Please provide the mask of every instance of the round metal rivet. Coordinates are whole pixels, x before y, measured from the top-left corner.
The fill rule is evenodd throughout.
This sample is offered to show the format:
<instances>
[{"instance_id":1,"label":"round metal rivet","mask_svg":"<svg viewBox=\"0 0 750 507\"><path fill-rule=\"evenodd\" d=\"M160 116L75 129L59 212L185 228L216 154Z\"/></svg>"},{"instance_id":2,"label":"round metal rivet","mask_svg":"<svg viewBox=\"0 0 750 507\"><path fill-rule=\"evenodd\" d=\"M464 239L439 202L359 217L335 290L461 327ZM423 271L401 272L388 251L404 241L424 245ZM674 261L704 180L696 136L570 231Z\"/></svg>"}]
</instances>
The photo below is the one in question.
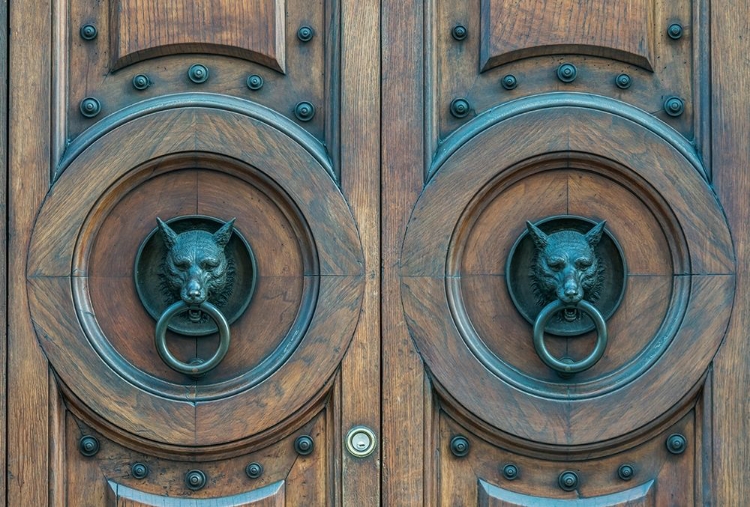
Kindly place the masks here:
<instances>
[{"instance_id":1,"label":"round metal rivet","mask_svg":"<svg viewBox=\"0 0 750 507\"><path fill-rule=\"evenodd\" d=\"M94 25L90 24L84 24L80 29L80 37L85 40L88 41L94 40L98 34L98 30Z\"/></svg>"},{"instance_id":2,"label":"round metal rivet","mask_svg":"<svg viewBox=\"0 0 750 507\"><path fill-rule=\"evenodd\" d=\"M251 90L256 91L263 87L264 81L262 77L254 74L249 76L246 81L247 87Z\"/></svg>"},{"instance_id":3,"label":"round metal rivet","mask_svg":"<svg viewBox=\"0 0 750 507\"><path fill-rule=\"evenodd\" d=\"M685 437L681 434L672 434L667 438L666 445L668 451L673 454L678 455L684 453L687 447L687 441Z\"/></svg>"},{"instance_id":4,"label":"round metal rivet","mask_svg":"<svg viewBox=\"0 0 750 507\"><path fill-rule=\"evenodd\" d=\"M355 426L348 431L346 438L346 447L348 452L353 456L359 458L363 458L372 454L375 449L377 440L374 432L370 428L363 426Z\"/></svg>"},{"instance_id":5,"label":"round metal rivet","mask_svg":"<svg viewBox=\"0 0 750 507\"><path fill-rule=\"evenodd\" d=\"M627 74L623 73L618 75L615 79L615 83L618 88L623 89L629 89L632 84L632 78Z\"/></svg>"},{"instance_id":6,"label":"round metal rivet","mask_svg":"<svg viewBox=\"0 0 750 507\"><path fill-rule=\"evenodd\" d=\"M513 464L507 464L503 467L503 471L502 471L504 478L511 481L517 479L519 472L517 466Z\"/></svg>"},{"instance_id":7,"label":"round metal rivet","mask_svg":"<svg viewBox=\"0 0 750 507\"><path fill-rule=\"evenodd\" d=\"M307 26L303 26L298 29L297 34L298 39L303 42L308 42L312 39L314 35L314 31L311 27Z\"/></svg>"},{"instance_id":8,"label":"round metal rivet","mask_svg":"<svg viewBox=\"0 0 750 507\"><path fill-rule=\"evenodd\" d=\"M204 472L196 469L188 471L185 477L185 481L187 488L196 491L201 489L205 486L207 482L207 478Z\"/></svg>"},{"instance_id":9,"label":"round metal rivet","mask_svg":"<svg viewBox=\"0 0 750 507\"><path fill-rule=\"evenodd\" d=\"M141 91L147 89L151 83L147 75L141 74L137 74L139 75L134 76L132 82L133 87L137 90Z\"/></svg>"},{"instance_id":10,"label":"round metal rivet","mask_svg":"<svg viewBox=\"0 0 750 507\"><path fill-rule=\"evenodd\" d=\"M683 28L681 24L677 23L673 23L668 27L667 32L668 36L673 40L677 40L681 38L683 34Z\"/></svg>"},{"instance_id":11,"label":"round metal rivet","mask_svg":"<svg viewBox=\"0 0 750 507\"><path fill-rule=\"evenodd\" d=\"M312 438L308 435L304 435L297 437L294 443L294 448L297 453L303 456L309 455L313 452L314 448L314 442Z\"/></svg>"},{"instance_id":12,"label":"round metal rivet","mask_svg":"<svg viewBox=\"0 0 750 507\"><path fill-rule=\"evenodd\" d=\"M457 435L451 439L450 445L450 449L453 455L457 457L464 457L468 455L470 448L470 444L467 438L461 435Z\"/></svg>"},{"instance_id":13,"label":"round metal rivet","mask_svg":"<svg viewBox=\"0 0 750 507\"><path fill-rule=\"evenodd\" d=\"M312 103L305 101L296 104L294 109L294 113L298 120L305 122L312 120L315 114L315 108Z\"/></svg>"},{"instance_id":14,"label":"round metal rivet","mask_svg":"<svg viewBox=\"0 0 750 507\"><path fill-rule=\"evenodd\" d=\"M669 116L676 117L680 116L684 111L684 102L680 98L676 97L670 97L665 100L664 105L664 110Z\"/></svg>"},{"instance_id":15,"label":"round metal rivet","mask_svg":"<svg viewBox=\"0 0 750 507\"><path fill-rule=\"evenodd\" d=\"M135 463L131 466L131 475L136 479L143 479L147 477L149 473L149 468L144 464L139 462Z\"/></svg>"},{"instance_id":16,"label":"round metal rivet","mask_svg":"<svg viewBox=\"0 0 750 507\"><path fill-rule=\"evenodd\" d=\"M82 437L79 441L79 450L82 455L87 457L91 457L95 455L99 452L100 448L100 444L97 438L93 436L88 435Z\"/></svg>"},{"instance_id":17,"label":"round metal rivet","mask_svg":"<svg viewBox=\"0 0 750 507\"><path fill-rule=\"evenodd\" d=\"M618 472L618 477L624 481L628 481L632 479L635 473L633 466L628 464L624 464L619 467Z\"/></svg>"},{"instance_id":18,"label":"round metal rivet","mask_svg":"<svg viewBox=\"0 0 750 507\"><path fill-rule=\"evenodd\" d=\"M576 489L578 485L579 480L578 475L574 472L570 471L566 471L561 473L558 479L558 483L560 488L566 491L572 491Z\"/></svg>"},{"instance_id":19,"label":"round metal rivet","mask_svg":"<svg viewBox=\"0 0 750 507\"><path fill-rule=\"evenodd\" d=\"M199 84L206 82L209 77L209 73L208 69L204 65L198 64L194 64L189 68L188 72L188 76L190 80L194 83Z\"/></svg>"},{"instance_id":20,"label":"round metal rivet","mask_svg":"<svg viewBox=\"0 0 750 507\"><path fill-rule=\"evenodd\" d=\"M460 119L465 117L469 114L470 110L470 105L468 101L462 98L457 98L452 101L450 105L450 111L453 116Z\"/></svg>"},{"instance_id":21,"label":"round metal rivet","mask_svg":"<svg viewBox=\"0 0 750 507\"><path fill-rule=\"evenodd\" d=\"M569 83L575 80L577 76L577 68L572 64L566 63L560 65L557 70L557 76L559 80L565 83Z\"/></svg>"},{"instance_id":22,"label":"round metal rivet","mask_svg":"<svg viewBox=\"0 0 750 507\"><path fill-rule=\"evenodd\" d=\"M452 36L455 40L460 41L465 40L468 34L468 31L465 26L461 25L455 25L452 30Z\"/></svg>"},{"instance_id":23,"label":"round metal rivet","mask_svg":"<svg viewBox=\"0 0 750 507\"><path fill-rule=\"evenodd\" d=\"M504 76L501 81L502 87L507 90L512 90L516 88L518 84L517 80L515 76L510 74L505 76Z\"/></svg>"},{"instance_id":24,"label":"round metal rivet","mask_svg":"<svg viewBox=\"0 0 750 507\"><path fill-rule=\"evenodd\" d=\"M81 101L79 108L82 115L87 118L94 118L100 113L101 109L101 105L99 101L95 98L91 97L87 97Z\"/></svg>"},{"instance_id":25,"label":"round metal rivet","mask_svg":"<svg viewBox=\"0 0 750 507\"><path fill-rule=\"evenodd\" d=\"M247 475L251 479L257 479L261 476L263 472L263 468L261 464L256 462L252 462L246 466L245 470Z\"/></svg>"}]
</instances>

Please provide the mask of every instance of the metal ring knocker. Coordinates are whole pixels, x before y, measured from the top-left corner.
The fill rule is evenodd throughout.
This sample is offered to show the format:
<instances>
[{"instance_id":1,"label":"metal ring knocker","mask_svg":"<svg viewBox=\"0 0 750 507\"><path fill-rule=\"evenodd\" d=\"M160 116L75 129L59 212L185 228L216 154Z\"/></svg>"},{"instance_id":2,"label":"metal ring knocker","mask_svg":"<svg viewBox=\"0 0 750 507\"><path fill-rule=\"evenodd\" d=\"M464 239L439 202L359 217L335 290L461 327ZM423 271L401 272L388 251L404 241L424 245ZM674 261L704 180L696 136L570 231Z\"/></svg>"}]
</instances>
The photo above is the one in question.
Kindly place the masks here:
<instances>
[{"instance_id":1,"label":"metal ring knocker","mask_svg":"<svg viewBox=\"0 0 750 507\"><path fill-rule=\"evenodd\" d=\"M214 305L206 301L200 304L197 308L211 317L215 322L218 328L220 336L219 347L211 358L197 364L188 364L177 359L168 349L166 343L166 333L169 323L173 317L185 311L196 308L187 305L184 301L180 300L172 304L163 312L156 325L155 332L155 342L158 353L164 362L175 371L194 377L199 377L213 369L222 361L228 350L230 343L230 331L228 322L222 312Z\"/></svg>"},{"instance_id":2,"label":"metal ring knocker","mask_svg":"<svg viewBox=\"0 0 750 507\"><path fill-rule=\"evenodd\" d=\"M588 301L582 300L575 304L567 304L559 300L555 300L543 308L539 314L534 324L534 345L538 355L547 366L563 374L575 374L589 369L600 360L606 349L608 339L606 323L600 312ZM594 323L598 334L596 345L592 353L581 361L568 363L554 357L549 352L544 342L544 331L549 319L559 311L567 308L572 308L582 311L590 316Z\"/></svg>"}]
</instances>

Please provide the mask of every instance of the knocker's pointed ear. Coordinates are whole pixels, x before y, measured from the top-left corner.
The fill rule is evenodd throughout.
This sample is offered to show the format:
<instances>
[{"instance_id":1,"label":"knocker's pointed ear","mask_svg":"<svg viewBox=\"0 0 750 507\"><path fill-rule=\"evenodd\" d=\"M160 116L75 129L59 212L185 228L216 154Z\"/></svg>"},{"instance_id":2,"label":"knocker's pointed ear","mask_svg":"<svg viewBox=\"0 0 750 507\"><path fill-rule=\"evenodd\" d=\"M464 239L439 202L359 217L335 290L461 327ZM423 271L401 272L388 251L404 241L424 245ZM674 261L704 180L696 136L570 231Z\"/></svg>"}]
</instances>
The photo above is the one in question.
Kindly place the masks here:
<instances>
[{"instance_id":1,"label":"knocker's pointed ear","mask_svg":"<svg viewBox=\"0 0 750 507\"><path fill-rule=\"evenodd\" d=\"M228 243L231 237L233 230L233 226L235 222L236 217L225 223L218 231L216 231L213 235L214 240L219 247L223 249Z\"/></svg>"},{"instance_id":2,"label":"knocker's pointed ear","mask_svg":"<svg viewBox=\"0 0 750 507\"><path fill-rule=\"evenodd\" d=\"M163 240L168 249L172 249L177 241L177 234L167 224L157 217L156 220Z\"/></svg>"},{"instance_id":3,"label":"knocker's pointed ear","mask_svg":"<svg viewBox=\"0 0 750 507\"><path fill-rule=\"evenodd\" d=\"M542 250L548 245L549 241L548 236L541 230L533 224L528 221L526 223L529 234L537 248L537 249Z\"/></svg>"},{"instance_id":4,"label":"knocker's pointed ear","mask_svg":"<svg viewBox=\"0 0 750 507\"><path fill-rule=\"evenodd\" d=\"M586 240L593 249L600 242L606 222L606 219L592 228L585 236Z\"/></svg>"}]
</instances>

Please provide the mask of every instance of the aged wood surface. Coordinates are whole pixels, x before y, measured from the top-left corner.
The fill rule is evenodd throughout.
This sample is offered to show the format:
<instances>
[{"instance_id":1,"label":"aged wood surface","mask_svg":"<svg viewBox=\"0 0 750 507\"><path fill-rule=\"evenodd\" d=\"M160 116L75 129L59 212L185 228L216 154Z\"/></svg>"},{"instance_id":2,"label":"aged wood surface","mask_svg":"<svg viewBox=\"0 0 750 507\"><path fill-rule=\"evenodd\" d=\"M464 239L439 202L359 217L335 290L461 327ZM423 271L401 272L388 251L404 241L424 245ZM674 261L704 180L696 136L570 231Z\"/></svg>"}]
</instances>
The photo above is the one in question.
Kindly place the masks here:
<instances>
[{"instance_id":1,"label":"aged wood surface","mask_svg":"<svg viewBox=\"0 0 750 507\"><path fill-rule=\"evenodd\" d=\"M750 325L750 172L750 151L747 146L750 135L750 118L747 113L750 109L750 67L746 56L750 53L750 4L742 1L715 0L711 2L712 122L712 148L714 184L732 229L734 245L737 257L737 291L730 328L722 348L715 359L713 381L713 447L714 451L713 478L715 487L713 500L715 505L743 505L750 501L750 486L747 480L747 472L750 461L750 397L747 390L750 385L750 342L747 338L747 330Z\"/></svg>"},{"instance_id":2,"label":"aged wood surface","mask_svg":"<svg viewBox=\"0 0 750 507\"><path fill-rule=\"evenodd\" d=\"M7 241L8 223L8 131L7 126L4 122L0 128L0 188L5 189L0 198L0 237L5 238L4 247L0 253L0 309L0 323L3 327L0 331L0 365L5 365L0 372L0 469L6 470L8 451L7 414L7 380L8 322L7 287L8 245ZM3 28L0 32L0 117L8 121L8 30ZM0 4L0 26L8 27L8 0L2 0ZM7 474L0 474L0 499L6 498L6 484Z\"/></svg>"}]
</instances>

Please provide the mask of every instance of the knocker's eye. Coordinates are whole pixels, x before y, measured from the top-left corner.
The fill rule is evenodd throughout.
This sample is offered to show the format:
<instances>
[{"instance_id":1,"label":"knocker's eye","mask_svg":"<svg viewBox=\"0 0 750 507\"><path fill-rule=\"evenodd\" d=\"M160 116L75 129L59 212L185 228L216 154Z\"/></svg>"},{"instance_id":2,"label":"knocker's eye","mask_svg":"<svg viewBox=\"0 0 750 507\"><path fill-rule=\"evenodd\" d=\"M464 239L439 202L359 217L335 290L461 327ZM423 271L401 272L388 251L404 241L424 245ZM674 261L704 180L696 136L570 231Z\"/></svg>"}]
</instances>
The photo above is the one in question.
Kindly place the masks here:
<instances>
[{"instance_id":1,"label":"knocker's eye","mask_svg":"<svg viewBox=\"0 0 750 507\"><path fill-rule=\"evenodd\" d=\"M179 259L174 259L173 263L178 269L185 270L189 268L190 266L190 262L188 259L182 258L177 258Z\"/></svg>"},{"instance_id":2,"label":"knocker's eye","mask_svg":"<svg viewBox=\"0 0 750 507\"><path fill-rule=\"evenodd\" d=\"M588 258L581 258L577 259L576 264L577 268L581 269L585 269L590 267L593 263L592 259Z\"/></svg>"},{"instance_id":3,"label":"knocker's eye","mask_svg":"<svg viewBox=\"0 0 750 507\"><path fill-rule=\"evenodd\" d=\"M218 259L207 259L202 262L202 268L206 270L213 269L219 266L220 263Z\"/></svg>"},{"instance_id":4,"label":"knocker's eye","mask_svg":"<svg viewBox=\"0 0 750 507\"><path fill-rule=\"evenodd\" d=\"M557 258L551 258L547 263L550 268L557 271L562 269L564 267L565 263L564 259L555 257Z\"/></svg>"}]
</instances>

